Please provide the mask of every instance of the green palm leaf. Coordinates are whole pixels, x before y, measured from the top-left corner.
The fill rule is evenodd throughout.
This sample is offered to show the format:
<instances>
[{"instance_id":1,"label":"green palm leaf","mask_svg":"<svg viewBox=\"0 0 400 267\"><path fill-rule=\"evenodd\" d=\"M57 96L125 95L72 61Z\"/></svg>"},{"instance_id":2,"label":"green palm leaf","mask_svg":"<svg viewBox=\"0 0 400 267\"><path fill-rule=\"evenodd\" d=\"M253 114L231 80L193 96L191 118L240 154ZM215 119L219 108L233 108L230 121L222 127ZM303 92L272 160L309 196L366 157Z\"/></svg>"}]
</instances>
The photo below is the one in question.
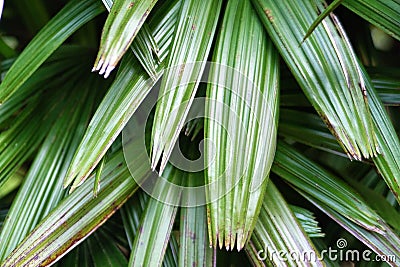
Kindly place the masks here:
<instances>
[{"instance_id":1,"label":"green palm leaf","mask_svg":"<svg viewBox=\"0 0 400 267\"><path fill-rule=\"evenodd\" d=\"M141 228L141 218L145 216L143 212L147 206L149 201L149 197L145 192L139 191L122 206L121 210L122 220L123 220L127 238L131 249L136 237L139 234L140 228L143 232L143 227ZM173 234L172 236L171 234L168 245L166 249L163 261L163 267L172 266L177 266L177 254L178 248L177 242ZM150 229L146 226L145 230ZM132 252L132 256L134 255Z\"/></svg>"},{"instance_id":2,"label":"green palm leaf","mask_svg":"<svg viewBox=\"0 0 400 267\"><path fill-rule=\"evenodd\" d=\"M332 153L343 155L345 155L342 150L335 137L329 131L320 117L316 114L283 108L280 111L279 135L288 139L289 140L294 141Z\"/></svg>"},{"instance_id":3,"label":"green palm leaf","mask_svg":"<svg viewBox=\"0 0 400 267\"><path fill-rule=\"evenodd\" d=\"M157 77L157 65L161 63L160 61L160 57L158 53L159 49L155 40L147 24L144 23L137 35L132 45L132 50L147 73L151 78L156 79Z\"/></svg>"},{"instance_id":4,"label":"green palm leaf","mask_svg":"<svg viewBox=\"0 0 400 267\"><path fill-rule=\"evenodd\" d=\"M295 188L302 195L312 203L327 214L348 231L363 242L378 254L400 256L397 249L400 243L400 239L386 223L368 205L357 193L342 181L329 174L323 169L303 156L287 145L281 142L278 146L276 160L272 170ZM336 189L328 187L325 182L331 183ZM304 182L309 183L308 186Z\"/></svg>"},{"instance_id":5,"label":"green palm leaf","mask_svg":"<svg viewBox=\"0 0 400 267\"><path fill-rule=\"evenodd\" d=\"M93 261L94 267L105 267L127 266L128 262L126 258L116 244L112 242L103 242L106 240L110 238L110 237L106 235L101 231L97 231L87 239L88 247L91 256Z\"/></svg>"},{"instance_id":6,"label":"green palm leaf","mask_svg":"<svg viewBox=\"0 0 400 267\"><path fill-rule=\"evenodd\" d=\"M206 61L210 50L222 3L221 0L201 2L201 1L189 0L183 2L179 13L167 66L167 70L163 77L159 94L153 126L152 143L152 167L155 169L161 157L160 173L162 173L165 167L180 132L184 125L185 119L188 113L205 66L204 60ZM194 62L202 62L199 64L194 64Z\"/></svg>"},{"instance_id":7,"label":"green palm leaf","mask_svg":"<svg viewBox=\"0 0 400 267\"><path fill-rule=\"evenodd\" d=\"M210 70L210 85L207 90L205 137L207 141L205 149L208 169L206 176L208 188L210 241L215 248L219 242L219 248L224 245L228 249L232 249L236 246L240 250L248 240L254 227L261 205L271 164L275 152L278 110L277 104L278 98L277 86L278 74L278 58L271 41L267 37L261 24L249 1L229 1L213 58L217 65ZM227 66L233 68L227 70Z\"/></svg>"},{"instance_id":8,"label":"green palm leaf","mask_svg":"<svg viewBox=\"0 0 400 267\"><path fill-rule=\"evenodd\" d=\"M400 258L399 215L400 192L399 89L400 0L227 0L204 1L108 0L25 0L5 1L0 0L0 164L0 266L165 266L340 266L344 263L329 257L323 250L337 247L338 237L349 242L340 257L353 253L371 252L371 262L363 259L353 263L360 266L397 266ZM325 256L312 262L278 259L293 251ZM185 171L178 155L186 157L184 167L197 168L199 162L206 168L193 174ZM387 263L374 261L375 253L391 257ZM112 79L105 79L89 72L96 69ZM157 83L162 84L161 93L150 89ZM160 197L183 208L157 201ZM376 27L385 31L381 37L375 34ZM381 47L379 37L392 46ZM161 170L163 177L156 176L152 169ZM177 185L168 188L163 178ZM333 13L334 8L344 26ZM134 113L136 120L128 123Z\"/></svg>"},{"instance_id":9,"label":"green palm leaf","mask_svg":"<svg viewBox=\"0 0 400 267\"><path fill-rule=\"evenodd\" d=\"M183 267L186 266L211 266L213 261L213 250L209 245L207 224L206 217L206 205L201 206L191 207L182 207L180 213L180 238L179 261L179 266ZM202 181L203 177L202 173L189 173L187 180L188 186L196 186L196 181ZM182 196L182 203L195 203L196 195L188 193Z\"/></svg>"},{"instance_id":10,"label":"green palm leaf","mask_svg":"<svg viewBox=\"0 0 400 267\"><path fill-rule=\"evenodd\" d=\"M98 194L97 198L93 198L92 183L85 183L72 194L67 197L47 216L38 225L18 246L2 263L2 267L29 264L36 266L49 264L57 260L67 251L82 242L85 238L102 224L136 191L137 187L126 165L122 151L115 153L105 165L102 173L101 184L101 188ZM150 173L150 169L140 166L137 167L132 175L143 177ZM136 155L138 163L146 159L145 153Z\"/></svg>"},{"instance_id":11,"label":"green palm leaf","mask_svg":"<svg viewBox=\"0 0 400 267\"><path fill-rule=\"evenodd\" d=\"M71 164L67 175L64 181L64 186L67 186L74 181L72 191L88 177L127 123L132 115L149 92L156 81L151 80L134 57L132 53L128 53L122 63L116 78L93 117L81 142ZM153 30L153 35L160 48L160 59L164 60L168 54L168 49L172 34L171 30L174 26L176 10L180 6L176 3L161 9L155 15L154 19L148 23ZM161 71L161 64L158 69ZM101 135L97 134L102 131Z\"/></svg>"},{"instance_id":12,"label":"green palm leaf","mask_svg":"<svg viewBox=\"0 0 400 267\"><path fill-rule=\"evenodd\" d=\"M129 266L161 266L164 255L178 208L179 207L166 204L154 198L150 198L143 213L138 232L133 243ZM181 196L179 191L175 190L175 188L169 189L163 189L164 182L161 181L155 185L154 191L159 192L161 197L165 197L173 199L180 198ZM169 167L164 174L165 179L171 183L175 183L185 179L185 175L171 166Z\"/></svg>"},{"instance_id":13,"label":"green palm leaf","mask_svg":"<svg viewBox=\"0 0 400 267\"><path fill-rule=\"evenodd\" d=\"M261 209L260 216L250 241L246 247L246 251L253 261L255 265L262 265L261 261L266 261L271 263L275 266L281 266L282 262L274 253L278 253L282 251L289 253L294 252L299 253L299 261L292 259L289 255L283 256L286 266L325 266L325 264L318 259L320 255L306 234L290 208L274 184L269 182L263 205ZM309 256L309 259L300 257L303 255Z\"/></svg>"},{"instance_id":14,"label":"green palm leaf","mask_svg":"<svg viewBox=\"0 0 400 267\"><path fill-rule=\"evenodd\" d=\"M396 0L377 0L373 1L365 0L354 0L352 1L343 1L343 5L355 13L359 15L374 25L375 25L382 29L391 36L400 41L400 22L398 18L400 15L400 1Z\"/></svg>"},{"instance_id":15,"label":"green palm leaf","mask_svg":"<svg viewBox=\"0 0 400 267\"><path fill-rule=\"evenodd\" d=\"M365 74L366 83L369 95L371 111L373 116L374 122L378 129L377 134L379 145L381 148L382 154L372 159L377 167L380 173L400 204L399 194L400 194L399 182L400 168L400 155L398 149L400 143L395 130L390 124L388 115L374 90L368 77ZM301 112L282 109L282 119L280 135L291 138L291 139L317 148L335 153L342 153L335 141L333 137L322 124L322 121L312 114Z\"/></svg>"},{"instance_id":16,"label":"green palm leaf","mask_svg":"<svg viewBox=\"0 0 400 267\"><path fill-rule=\"evenodd\" d=\"M147 205L149 197L146 193L140 191L137 193L124 204L120 210L122 218L124 225L124 227L130 248L133 245L134 239L138 232L140 224L140 219L142 215L144 210Z\"/></svg>"},{"instance_id":17,"label":"green palm leaf","mask_svg":"<svg viewBox=\"0 0 400 267\"><path fill-rule=\"evenodd\" d=\"M285 143L281 142L278 146L274 164L271 170L295 187L299 188L320 202L324 203L331 208L355 223L371 231L384 234L385 227L377 213L371 209L354 189L313 162L303 156Z\"/></svg>"},{"instance_id":18,"label":"green palm leaf","mask_svg":"<svg viewBox=\"0 0 400 267\"><path fill-rule=\"evenodd\" d=\"M66 93L61 91L58 92L45 94L46 100L42 99L39 101L29 103L23 111L21 111L20 115L11 127L0 133L0 138L1 142L0 149L0 187L15 172L19 169L24 162L33 154L47 135L58 116L57 111L61 112L62 103L66 98ZM54 109L54 112L49 112L48 109Z\"/></svg>"},{"instance_id":19,"label":"green palm leaf","mask_svg":"<svg viewBox=\"0 0 400 267\"><path fill-rule=\"evenodd\" d=\"M64 257L53 266L61 267L63 266L76 267L91 267L92 265L91 257L88 246L87 246L86 242L84 242L71 251Z\"/></svg>"},{"instance_id":20,"label":"green palm leaf","mask_svg":"<svg viewBox=\"0 0 400 267\"><path fill-rule=\"evenodd\" d=\"M80 75L84 70L84 66L76 64L77 59L84 63L91 55L91 51L81 46L71 45L64 45L55 51L26 81L6 102L1 105L0 110L0 125L5 121L12 118L18 110L22 110L28 103L38 103L38 99L45 90L53 87L57 88L71 80L76 75ZM6 75L9 66L5 66L6 72L2 73L2 75Z\"/></svg>"},{"instance_id":21,"label":"green palm leaf","mask_svg":"<svg viewBox=\"0 0 400 267\"><path fill-rule=\"evenodd\" d=\"M382 153L373 159L375 164L382 175L386 183L395 196L398 203L400 203L400 150L398 149L400 146L400 140L390 120L390 119L376 93L367 75L365 70L363 70L364 79L367 79L367 88L370 98L369 96L371 110L376 128L378 129L377 133L378 143L381 149Z\"/></svg>"},{"instance_id":22,"label":"green palm leaf","mask_svg":"<svg viewBox=\"0 0 400 267\"><path fill-rule=\"evenodd\" d=\"M83 242L72 250L64 257L53 266L61 267L65 266L72 267L91 267L114 266L127 266L128 261L121 248L124 244L119 243L117 239L121 238L119 234L123 233L123 228L115 224L120 222L118 221L111 219L107 223L90 236ZM107 243L103 241L107 239ZM114 219L117 216L113 216Z\"/></svg>"},{"instance_id":23,"label":"green palm leaf","mask_svg":"<svg viewBox=\"0 0 400 267\"><path fill-rule=\"evenodd\" d=\"M367 91L369 95L369 103L374 122L378 131L376 132L378 143L382 153L373 159L374 162L382 176L399 203L400 203L400 182L399 178L400 174L400 154L397 147L400 147L400 142L396 132L391 123L389 117L377 95L369 78L364 69L363 73L366 84ZM303 116L301 121L297 118L293 118L294 113L290 111L283 111L283 116L291 114L291 119L286 121L292 125L282 123L282 135L287 136L303 143L325 150L336 151L340 153L334 143L332 138L313 115L309 114Z\"/></svg>"},{"instance_id":24,"label":"green palm leaf","mask_svg":"<svg viewBox=\"0 0 400 267\"><path fill-rule=\"evenodd\" d=\"M22 17L22 18L30 33L33 34L37 33L46 23L50 19L50 15L48 12L47 8L44 4L42 0L23 0L21 1L17 1L13 3L16 7L19 12L24 12L25 16Z\"/></svg>"},{"instance_id":25,"label":"green palm leaf","mask_svg":"<svg viewBox=\"0 0 400 267\"><path fill-rule=\"evenodd\" d=\"M308 30L303 39L303 42L309 37L314 30L322 21L324 19L338 7L343 1L344 0L334 0L331 4L324 9L322 13L318 15L317 19L314 21Z\"/></svg>"},{"instance_id":26,"label":"green palm leaf","mask_svg":"<svg viewBox=\"0 0 400 267\"><path fill-rule=\"evenodd\" d=\"M371 78L371 82L379 98L385 106L398 106L400 103L400 92L398 89L400 86L400 78L396 77L397 69L395 68L389 68L385 69L377 68L368 68L367 71L368 76ZM302 92L298 90L294 80L289 77L284 77L282 84L282 89L280 97L280 105L286 107L307 107L311 106L310 102L306 98Z\"/></svg>"},{"instance_id":27,"label":"green palm leaf","mask_svg":"<svg viewBox=\"0 0 400 267\"><path fill-rule=\"evenodd\" d=\"M374 232L369 231L350 220L333 209L329 207L322 202L320 202L309 195L303 193L299 191L303 196L316 206L323 211L337 223L347 231L353 235L379 255L385 256L392 261L385 261L391 266L397 266L396 261L400 256L398 249L400 244L400 240L397 234L391 229L385 225L385 234L384 235ZM370 258L374 261L372 255ZM395 260L393 262L393 256Z\"/></svg>"},{"instance_id":28,"label":"green palm leaf","mask_svg":"<svg viewBox=\"0 0 400 267\"><path fill-rule=\"evenodd\" d=\"M268 32L297 81L300 85L304 93L336 137L346 153L351 157L359 160L363 157L377 156L378 146L368 104L364 78L361 73L361 69L348 40L337 18L331 14L330 18L325 19L321 24L305 42L301 42L308 28L317 17L317 11L310 1L288 1L254 0L253 2ZM322 9L320 0L316 0L315 4L318 8Z\"/></svg>"},{"instance_id":29,"label":"green palm leaf","mask_svg":"<svg viewBox=\"0 0 400 267\"><path fill-rule=\"evenodd\" d=\"M318 222L312 212L304 208L292 205L290 205L290 208L299 222L301 226L304 230L308 237L313 238L319 237L323 237L326 235L325 234L321 232L321 227L318 226Z\"/></svg>"},{"instance_id":30,"label":"green palm leaf","mask_svg":"<svg viewBox=\"0 0 400 267\"><path fill-rule=\"evenodd\" d=\"M170 237L168 247L166 252L164 256L164 260L162 266L165 267L173 267L178 266L178 260L179 246L174 234L173 233Z\"/></svg>"},{"instance_id":31,"label":"green palm leaf","mask_svg":"<svg viewBox=\"0 0 400 267\"><path fill-rule=\"evenodd\" d=\"M43 124L47 126L41 127L42 132L34 132L37 130L37 126L31 127L26 127L27 123L33 121L39 124L39 120L31 117L31 113L38 105L38 103L30 103L22 113L21 113L18 121L14 121L14 125L6 129L2 129L0 136L1 145L0 146L0 187L2 187L7 180L15 173L40 144L45 137L46 133L45 133L48 128L47 122L51 122L56 118L51 117ZM46 114L43 110L38 114ZM25 149L25 146L33 149ZM41 110L36 109L36 113Z\"/></svg>"},{"instance_id":32,"label":"green palm leaf","mask_svg":"<svg viewBox=\"0 0 400 267\"><path fill-rule=\"evenodd\" d=\"M389 105L392 106L396 106L400 105L400 91L397 89L400 88L400 78L396 74L398 69L389 69L385 70L377 69L367 69L369 76L374 87L380 99L385 106Z\"/></svg>"},{"instance_id":33,"label":"green palm leaf","mask_svg":"<svg viewBox=\"0 0 400 267\"><path fill-rule=\"evenodd\" d=\"M0 104L7 100L39 67L64 41L83 25L104 11L104 10L98 0L74 0L69 3L41 30L24 50L12 66L4 79L0 85Z\"/></svg>"},{"instance_id":34,"label":"green palm leaf","mask_svg":"<svg viewBox=\"0 0 400 267\"><path fill-rule=\"evenodd\" d=\"M148 30L148 26L145 21L142 26L133 40L131 47L132 50L150 77L156 80L157 74L156 67L157 69L157 62L159 65L158 49L157 45L149 28ZM103 0L103 3L106 7L109 12L113 4L113 0ZM155 61L153 55L153 51L157 56L158 61ZM173 7L173 2L169 4Z\"/></svg>"},{"instance_id":35,"label":"green palm leaf","mask_svg":"<svg viewBox=\"0 0 400 267\"><path fill-rule=\"evenodd\" d=\"M149 82L147 75L143 72L141 73L137 71L138 64L131 53L127 55L116 78L109 91L98 108L89 125L85 134L70 165L67 175L64 180L64 188L73 182L71 192L84 182L107 151L131 116L139 105L138 99L144 99L152 87L153 83ZM99 135L97 134L100 129L107 132L109 135ZM112 116L115 112L120 119L118 120ZM113 118L113 124L109 124L110 118ZM125 91L120 89L125 87Z\"/></svg>"},{"instance_id":36,"label":"green palm leaf","mask_svg":"<svg viewBox=\"0 0 400 267\"><path fill-rule=\"evenodd\" d=\"M363 197L370 207L377 211L377 212L384 220L386 222L396 231L400 232L400 212L396 210L396 208L390 204L386 198L382 194L376 190L369 188L364 184L362 182L364 181L357 182L349 177L345 177L347 182L355 188L361 195ZM377 178L380 179L380 177L376 174ZM381 185L378 182L377 187Z\"/></svg>"},{"instance_id":37,"label":"green palm leaf","mask_svg":"<svg viewBox=\"0 0 400 267\"><path fill-rule=\"evenodd\" d=\"M99 51L92 71L98 71L102 75L103 73L106 79L122 57L137 34L151 10L157 1L153 0L132 1L130 0L115 0L112 6L104 26L101 39Z\"/></svg>"},{"instance_id":38,"label":"green palm leaf","mask_svg":"<svg viewBox=\"0 0 400 267\"><path fill-rule=\"evenodd\" d=\"M1 233L0 238L2 242L0 249L0 263L38 223L47 214L60 202L64 195L62 188L62 180L57 178L64 176L79 141L83 135L83 130L88 122L94 100L92 95L88 97L89 85L78 93L72 95L67 98L65 107L60 108L60 115L49 132L45 140L18 193L8 214L8 219L4 225L4 229ZM61 134L66 131L69 134Z\"/></svg>"}]
</instances>

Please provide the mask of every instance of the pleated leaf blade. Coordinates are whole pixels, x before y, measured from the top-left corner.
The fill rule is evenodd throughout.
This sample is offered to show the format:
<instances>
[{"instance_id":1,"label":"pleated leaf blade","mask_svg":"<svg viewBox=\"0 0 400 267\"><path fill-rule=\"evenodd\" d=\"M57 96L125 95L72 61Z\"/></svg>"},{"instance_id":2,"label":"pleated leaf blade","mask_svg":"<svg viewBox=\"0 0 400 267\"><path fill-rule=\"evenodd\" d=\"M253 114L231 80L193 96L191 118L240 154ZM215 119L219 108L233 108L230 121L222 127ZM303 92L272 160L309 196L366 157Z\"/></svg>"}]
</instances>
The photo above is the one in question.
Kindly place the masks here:
<instances>
[{"instance_id":1,"label":"pleated leaf blade","mask_svg":"<svg viewBox=\"0 0 400 267\"><path fill-rule=\"evenodd\" d=\"M332 14L324 19L309 37L303 43L302 41L308 29L318 16L317 10L323 10L324 2L319 0L311 1L292 1L252 0L264 25L286 63L309 100L337 139L346 153L352 158L359 160L378 155L379 149L375 134L375 128L373 124L368 104L364 78L361 73L361 69L348 39L337 17Z\"/></svg>"},{"instance_id":2,"label":"pleated leaf blade","mask_svg":"<svg viewBox=\"0 0 400 267\"><path fill-rule=\"evenodd\" d=\"M104 26L101 38L99 51L92 71L99 71L99 74L104 74L106 79L115 67L134 39L157 0L143 0L139 1L123 0L114 0L111 9Z\"/></svg>"},{"instance_id":3,"label":"pleated leaf blade","mask_svg":"<svg viewBox=\"0 0 400 267\"><path fill-rule=\"evenodd\" d=\"M389 188L393 193L398 203L400 203L400 150L398 149L400 146L400 141L392 122L377 94L364 68L362 74L363 73L364 77L367 82L367 89L370 96L369 100L375 126L377 129L377 135L378 143L381 149L382 153L373 159L374 162Z\"/></svg>"},{"instance_id":4,"label":"pleated leaf blade","mask_svg":"<svg viewBox=\"0 0 400 267\"><path fill-rule=\"evenodd\" d=\"M194 0L189 0L183 2L179 13L167 66L166 71L162 79L153 126L152 143L152 167L155 169L161 157L160 174L165 167L180 132L184 126L185 119L188 113L202 75L211 46L219 15L222 3L221 0L203 2Z\"/></svg>"},{"instance_id":5,"label":"pleated leaf blade","mask_svg":"<svg viewBox=\"0 0 400 267\"><path fill-rule=\"evenodd\" d=\"M84 129L89 120L94 100L93 97L88 98L87 95L89 87L87 86L77 93L67 98L65 107L59 110L54 109L53 112L59 115L53 126L50 130L39 151L30 169L25 178L17 196L13 201L13 205L8 214L8 218L4 225L4 231L1 232L0 237L2 244L0 248L0 263L37 224L40 220L52 210L64 196L64 192L62 188L62 180L57 178L64 176L70 162L80 140L82 138Z\"/></svg>"},{"instance_id":6,"label":"pleated leaf blade","mask_svg":"<svg viewBox=\"0 0 400 267\"><path fill-rule=\"evenodd\" d=\"M134 173L130 173L126 165L122 151L117 151L109 160L105 165L102 173L100 190L98 194L97 198L93 198L93 187L91 183L86 183L80 187L73 193L66 198L47 216L37 226L2 263L4 267L30 264L34 266L48 265L56 261L69 250L76 246L101 225L121 206L125 203L128 198L136 191L138 187L131 175L136 176L140 179L150 174L150 169L140 165L136 168ZM137 154L137 162L141 162L146 159L146 153Z\"/></svg>"},{"instance_id":7,"label":"pleated leaf blade","mask_svg":"<svg viewBox=\"0 0 400 267\"><path fill-rule=\"evenodd\" d=\"M385 234L385 227L379 215L373 210L369 206L357 192L339 178L331 174L316 163L310 160L293 148L283 142L279 142L275 159L272 171L278 175L295 188L299 188L314 198L330 207L353 222L370 231L376 232L380 234Z\"/></svg>"},{"instance_id":8,"label":"pleated leaf blade","mask_svg":"<svg viewBox=\"0 0 400 267\"><path fill-rule=\"evenodd\" d=\"M292 258L287 254L283 258L286 266L327 266L320 260L318 252L300 224L290 207L274 184L269 181L266 194L255 229L250 241L246 246L245 250L252 260L258 265L260 261L266 264L271 263L275 266L282 266L282 261L275 255L281 251L288 252L296 252L299 256L299 260Z\"/></svg>"},{"instance_id":9,"label":"pleated leaf blade","mask_svg":"<svg viewBox=\"0 0 400 267\"><path fill-rule=\"evenodd\" d=\"M400 258L400 254L398 248L400 245L400 240L396 232L395 232L388 226L384 224L385 230L385 234L383 235L376 232L369 231L341 214L334 209L325 204L327 203L320 202L311 196L306 194L302 195L307 199L313 204L325 213L347 231L367 246L377 254L383 256L379 259L381 259L391 266L398 266L398 259ZM369 258L374 259L374 257L372 256ZM301 191L298 192L302 193Z\"/></svg>"},{"instance_id":10,"label":"pleated leaf blade","mask_svg":"<svg viewBox=\"0 0 400 267\"><path fill-rule=\"evenodd\" d=\"M183 267L186 266L211 266L213 261L213 250L209 245L207 223L206 205L191 207L181 207L180 214L180 237L179 260L179 266ZM196 187L195 181L202 181L204 173L188 173L188 186ZM182 199L182 203L194 203L197 195L184 192Z\"/></svg>"},{"instance_id":11,"label":"pleated leaf blade","mask_svg":"<svg viewBox=\"0 0 400 267\"><path fill-rule=\"evenodd\" d=\"M177 213L178 207L164 203L155 198L150 198L145 209L143 211L138 233L135 237L133 244L129 262L129 266L161 266L167 248L168 242ZM180 191L175 189L174 187L164 187L164 181L161 181L155 185L154 191L160 192L160 197L174 199L181 197ZM175 183L179 182L187 176L170 165L169 165L162 179L164 179L171 183Z\"/></svg>"},{"instance_id":12,"label":"pleated leaf blade","mask_svg":"<svg viewBox=\"0 0 400 267\"><path fill-rule=\"evenodd\" d=\"M116 78L97 109L80 144L64 180L65 187L73 183L72 191L87 179L113 142L121 132L129 120L132 115L150 91L155 82L146 73L141 67L139 62L135 58L132 52L125 56ZM172 32L175 22L175 15L180 4L176 1L171 4L161 9L155 14L155 18L149 23L156 40L160 48L160 57L163 62L170 51L168 49L171 41ZM162 69L162 62L158 67L159 73Z\"/></svg>"},{"instance_id":13,"label":"pleated leaf blade","mask_svg":"<svg viewBox=\"0 0 400 267\"><path fill-rule=\"evenodd\" d=\"M206 144L205 148L207 172L206 172L208 207L210 243L214 246L242 249L249 238L255 225L262 202L270 169L275 151L278 114L278 89L279 69L278 56L262 25L252 7L250 2L232 0L228 3L221 31L217 41L213 57L213 61L218 64L210 70L209 86L207 91L205 131Z\"/></svg>"}]
</instances>

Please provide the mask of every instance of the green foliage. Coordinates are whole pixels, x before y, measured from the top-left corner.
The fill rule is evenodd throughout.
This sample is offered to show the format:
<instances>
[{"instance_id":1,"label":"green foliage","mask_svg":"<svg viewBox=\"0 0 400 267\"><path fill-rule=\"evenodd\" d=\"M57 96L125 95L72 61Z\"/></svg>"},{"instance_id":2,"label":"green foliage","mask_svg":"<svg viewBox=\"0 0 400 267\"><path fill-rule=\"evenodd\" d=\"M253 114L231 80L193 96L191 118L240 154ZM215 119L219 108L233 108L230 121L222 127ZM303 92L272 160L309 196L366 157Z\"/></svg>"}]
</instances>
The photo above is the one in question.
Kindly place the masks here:
<instances>
[{"instance_id":1,"label":"green foliage","mask_svg":"<svg viewBox=\"0 0 400 267\"><path fill-rule=\"evenodd\" d=\"M232 250L236 246L240 250L248 240L253 229L260 209L268 180L269 173L275 152L278 117L278 82L279 78L278 55L250 3L243 1L229 1L214 52L212 60L219 64L210 68L210 85L207 89L205 136L207 141L205 149L208 167L206 177L208 183L209 211L209 218L211 222L210 236L213 246L225 247ZM220 198L222 192L227 192ZM262 135L263 141L258 140Z\"/></svg>"},{"instance_id":2,"label":"green foliage","mask_svg":"<svg viewBox=\"0 0 400 267\"><path fill-rule=\"evenodd\" d=\"M215 0L211 1L179 0L164 1L88 0L51 1L47 0L13 0L0 3L0 196L0 265L5 266L194 266L340 266L345 259L325 256L311 261L283 260L276 255L280 252L306 252L322 256L321 251L338 248L338 241L346 240L342 252L352 249L370 252L370 258L387 255L386 263L365 260L353 261L356 266L397 266L400 259L400 143L399 138L400 74L400 2L396 0L355 0L351 1L297 0ZM206 168L194 172L183 169L174 162L177 147L190 164L200 161ZM120 137L129 122L145 128L143 139ZM160 97L145 119L138 114L151 100L154 92ZM156 199L140 188L144 182L152 183ZM135 150L128 163L123 152L129 147ZM183 186L199 188L199 195L182 190ZM189 206L203 196L207 205ZM159 93L152 89L155 84L161 84ZM91 73L92 68L109 78ZM208 68L206 60L217 63ZM209 83L200 83L200 79L208 79ZM196 118L186 122L194 113ZM169 203L182 203L181 207Z\"/></svg>"}]
</instances>

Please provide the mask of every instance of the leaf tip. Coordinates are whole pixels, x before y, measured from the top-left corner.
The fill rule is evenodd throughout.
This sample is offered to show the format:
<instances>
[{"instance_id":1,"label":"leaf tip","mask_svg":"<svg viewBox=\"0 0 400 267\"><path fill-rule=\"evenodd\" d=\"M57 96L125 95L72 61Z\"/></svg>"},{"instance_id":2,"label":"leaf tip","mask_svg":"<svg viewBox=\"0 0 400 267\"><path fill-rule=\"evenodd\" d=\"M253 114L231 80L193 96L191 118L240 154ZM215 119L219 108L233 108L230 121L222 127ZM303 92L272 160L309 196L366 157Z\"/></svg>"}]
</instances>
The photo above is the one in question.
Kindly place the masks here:
<instances>
[{"instance_id":1,"label":"leaf tip","mask_svg":"<svg viewBox=\"0 0 400 267\"><path fill-rule=\"evenodd\" d=\"M67 175L64 180L63 183L63 188L65 189L70 185L73 180L72 176L71 175Z\"/></svg>"},{"instance_id":2,"label":"leaf tip","mask_svg":"<svg viewBox=\"0 0 400 267\"><path fill-rule=\"evenodd\" d=\"M70 194L71 194L75 191L76 187L77 186L72 186L68 192Z\"/></svg>"},{"instance_id":3,"label":"leaf tip","mask_svg":"<svg viewBox=\"0 0 400 267\"><path fill-rule=\"evenodd\" d=\"M108 78L111 73L115 68L115 64L111 63L110 60L104 60L104 59L102 56L98 61L97 59L92 69L92 73L93 72L99 71L99 74L102 75L104 74L104 78Z\"/></svg>"}]
</instances>

